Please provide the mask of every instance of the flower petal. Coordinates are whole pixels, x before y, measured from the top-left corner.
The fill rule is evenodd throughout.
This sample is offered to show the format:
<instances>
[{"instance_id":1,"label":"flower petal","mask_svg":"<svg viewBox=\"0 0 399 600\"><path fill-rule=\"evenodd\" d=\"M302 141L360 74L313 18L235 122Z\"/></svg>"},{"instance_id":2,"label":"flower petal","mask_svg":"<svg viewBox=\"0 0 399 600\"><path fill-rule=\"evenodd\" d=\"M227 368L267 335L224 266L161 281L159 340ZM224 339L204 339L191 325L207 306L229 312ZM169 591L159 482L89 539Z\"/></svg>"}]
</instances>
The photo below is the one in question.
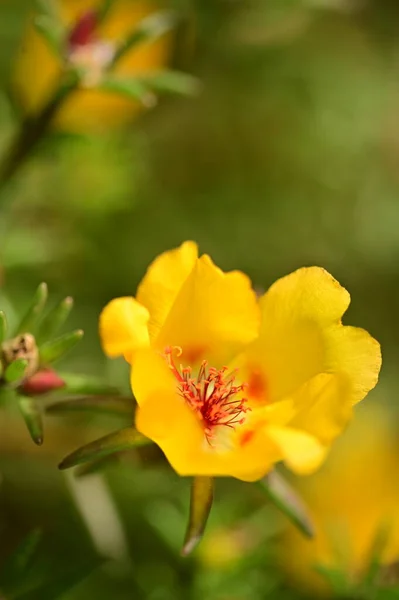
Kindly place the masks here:
<instances>
[{"instance_id":1,"label":"flower petal","mask_svg":"<svg viewBox=\"0 0 399 600\"><path fill-rule=\"evenodd\" d=\"M137 298L140 303L147 307L151 315L149 325L150 338L152 340L156 337L165 321L168 314L182 286L192 270L198 257L197 245L193 242L187 241L178 248L164 253L157 257L149 267L138 289Z\"/></svg>"},{"instance_id":2,"label":"flower petal","mask_svg":"<svg viewBox=\"0 0 399 600\"><path fill-rule=\"evenodd\" d=\"M136 427L138 431L158 444L172 466L180 475L187 476L205 475L212 476L233 476L246 481L253 481L264 476L279 457L274 444L266 435L264 427L256 427L248 436L249 428L239 434L223 427L230 438L231 443L224 448L215 447L207 440L201 423L196 415L178 394L177 383L168 367L161 357L151 350L140 350L136 353L134 366L132 370L132 388L139 406L136 412Z\"/></svg>"},{"instance_id":3,"label":"flower petal","mask_svg":"<svg viewBox=\"0 0 399 600\"><path fill-rule=\"evenodd\" d=\"M328 371L341 373L346 379L351 390L351 401L353 405L363 399L367 394L377 383L382 361L380 345L368 332L360 328L336 326L330 328L326 334L326 363Z\"/></svg>"},{"instance_id":4,"label":"flower petal","mask_svg":"<svg viewBox=\"0 0 399 600\"><path fill-rule=\"evenodd\" d=\"M268 435L280 450L282 458L287 466L293 471L298 474L305 475L314 472L321 464L325 458L327 450L315 437L307 433L293 428L270 426L267 430Z\"/></svg>"},{"instance_id":5,"label":"flower petal","mask_svg":"<svg viewBox=\"0 0 399 600\"><path fill-rule=\"evenodd\" d=\"M329 444L342 432L352 417L352 399L350 386L342 376L323 373L313 378L305 384L293 395L292 400L296 408L297 413L290 423L292 427L303 430L313 435L324 444Z\"/></svg>"},{"instance_id":6,"label":"flower petal","mask_svg":"<svg viewBox=\"0 0 399 600\"><path fill-rule=\"evenodd\" d=\"M248 370L257 373L257 377L262 383L270 402L280 399L292 393L314 375L324 371L324 330L332 324L338 322L349 304L350 297L347 291L328 273L323 269L318 267L302 268L277 281L260 300L261 310L261 324L259 340L249 349L247 354Z\"/></svg>"},{"instance_id":7,"label":"flower petal","mask_svg":"<svg viewBox=\"0 0 399 600\"><path fill-rule=\"evenodd\" d=\"M215 266L208 255L203 255L196 263L192 271L179 292L156 341L157 347L161 349L169 345L180 346L183 350L182 363L192 365L206 359L211 366L219 367L227 363L250 342L257 336L259 323L259 313L256 296L251 287L250 281L243 273L236 271L225 273Z\"/></svg>"},{"instance_id":8,"label":"flower petal","mask_svg":"<svg viewBox=\"0 0 399 600\"><path fill-rule=\"evenodd\" d=\"M148 325L149 315L148 310L132 297L123 297L112 300L103 310L100 316L99 329L102 345L105 353L111 357L115 357L125 355L129 360L132 352L139 348L144 347L149 345Z\"/></svg>"}]
</instances>

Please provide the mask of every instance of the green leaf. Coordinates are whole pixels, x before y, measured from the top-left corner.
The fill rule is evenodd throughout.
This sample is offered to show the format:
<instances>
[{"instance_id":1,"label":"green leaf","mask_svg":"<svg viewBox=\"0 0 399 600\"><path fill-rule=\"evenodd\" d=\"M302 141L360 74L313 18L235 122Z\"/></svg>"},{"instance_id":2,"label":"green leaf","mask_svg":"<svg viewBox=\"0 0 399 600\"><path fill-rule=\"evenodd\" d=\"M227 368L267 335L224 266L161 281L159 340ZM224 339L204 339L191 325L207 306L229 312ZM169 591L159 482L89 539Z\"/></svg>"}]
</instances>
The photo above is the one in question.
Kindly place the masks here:
<instances>
[{"instance_id":1,"label":"green leaf","mask_svg":"<svg viewBox=\"0 0 399 600\"><path fill-rule=\"evenodd\" d=\"M128 450L133 448L151 443L151 441L143 436L133 428L129 427L124 429L119 430L92 442L80 448L65 458L59 465L59 469L65 469L90 461L96 460L120 451Z\"/></svg>"},{"instance_id":2,"label":"green leaf","mask_svg":"<svg viewBox=\"0 0 399 600\"><path fill-rule=\"evenodd\" d=\"M145 107L150 108L156 104L157 99L149 87L145 85L145 83L137 79L138 78L125 79L113 77L104 78L96 89L103 92L114 93L118 95L124 96L132 100L138 101Z\"/></svg>"},{"instance_id":3,"label":"green leaf","mask_svg":"<svg viewBox=\"0 0 399 600\"><path fill-rule=\"evenodd\" d=\"M41 14L34 19L33 23L36 30L39 33L55 56L59 58L63 58L64 42L64 30L57 21L56 21L51 17L44 14Z\"/></svg>"},{"instance_id":4,"label":"green leaf","mask_svg":"<svg viewBox=\"0 0 399 600\"><path fill-rule=\"evenodd\" d=\"M74 347L82 338L84 334L82 330L77 330L65 334L52 341L47 342L43 344L39 351L40 353L40 362L43 364L49 364L55 361L61 357Z\"/></svg>"},{"instance_id":5,"label":"green leaf","mask_svg":"<svg viewBox=\"0 0 399 600\"><path fill-rule=\"evenodd\" d=\"M313 567L316 572L320 574L324 578L331 588L335 596L342 598L351 598L350 592L351 586L349 581L347 575L343 569L335 568L329 565L318 564Z\"/></svg>"},{"instance_id":6,"label":"green leaf","mask_svg":"<svg viewBox=\"0 0 399 600\"><path fill-rule=\"evenodd\" d=\"M199 542L204 532L209 514L212 506L214 485L213 478L201 476L202 477L195 477L192 482L190 505L190 513L188 526L182 551L182 555L186 556L190 554Z\"/></svg>"},{"instance_id":7,"label":"green leaf","mask_svg":"<svg viewBox=\"0 0 399 600\"><path fill-rule=\"evenodd\" d=\"M78 466L74 472L74 475L78 478L97 473L102 471L109 465L114 465L117 460L117 455L111 455L89 462L83 464Z\"/></svg>"},{"instance_id":8,"label":"green leaf","mask_svg":"<svg viewBox=\"0 0 399 600\"><path fill-rule=\"evenodd\" d=\"M28 429L32 439L37 445L41 445L43 442L43 425L41 412L37 404L33 398L23 396L19 396L19 401L18 401L20 410Z\"/></svg>"},{"instance_id":9,"label":"green leaf","mask_svg":"<svg viewBox=\"0 0 399 600\"><path fill-rule=\"evenodd\" d=\"M7 334L7 323L5 313L2 311L0 311L0 344L4 342L6 338Z\"/></svg>"},{"instance_id":10,"label":"green leaf","mask_svg":"<svg viewBox=\"0 0 399 600\"><path fill-rule=\"evenodd\" d=\"M388 522L384 523L381 523L379 528L377 530L368 556L365 570L361 585L365 592L374 587L378 582L380 578L380 572L383 561L383 555L387 546L392 528L392 524Z\"/></svg>"},{"instance_id":11,"label":"green leaf","mask_svg":"<svg viewBox=\"0 0 399 600\"><path fill-rule=\"evenodd\" d=\"M103 22L107 17L114 3L114 0L103 0L102 5L98 8L97 13L97 21L99 24Z\"/></svg>"},{"instance_id":12,"label":"green leaf","mask_svg":"<svg viewBox=\"0 0 399 600\"><path fill-rule=\"evenodd\" d=\"M51 414L61 414L75 412L91 412L111 414L132 418L135 408L135 400L131 397L93 396L91 395L78 398L64 400L47 406L45 411Z\"/></svg>"},{"instance_id":13,"label":"green leaf","mask_svg":"<svg viewBox=\"0 0 399 600\"><path fill-rule=\"evenodd\" d=\"M114 59L112 63L111 68L116 64L123 55L134 47L143 43L147 43L157 39L172 29L176 23L176 17L174 13L170 11L166 11L153 14L143 19L136 29L131 32L121 44L117 50Z\"/></svg>"},{"instance_id":14,"label":"green leaf","mask_svg":"<svg viewBox=\"0 0 399 600\"><path fill-rule=\"evenodd\" d=\"M39 544L42 538L42 531L39 529L35 529L29 533L16 549L6 560L1 570L0 577L0 586L5 589L14 585L14 583L18 582L25 573L35 556Z\"/></svg>"},{"instance_id":15,"label":"green leaf","mask_svg":"<svg viewBox=\"0 0 399 600\"><path fill-rule=\"evenodd\" d=\"M82 396L91 395L97 395L101 396L108 395L119 395L119 390L114 386L108 384L92 376L80 375L69 373L59 372L59 376L63 379L66 385L62 392L64 396L68 394L78 394Z\"/></svg>"},{"instance_id":16,"label":"green leaf","mask_svg":"<svg viewBox=\"0 0 399 600\"><path fill-rule=\"evenodd\" d=\"M37 324L39 316L43 310L47 300L48 292L47 283L41 283L38 287L34 296L31 304L27 312L21 321L16 331L16 335L23 333L33 333Z\"/></svg>"},{"instance_id":17,"label":"green leaf","mask_svg":"<svg viewBox=\"0 0 399 600\"><path fill-rule=\"evenodd\" d=\"M267 495L269 499L291 522L295 524L302 533L311 539L314 535L314 528L313 523L307 509L295 491L283 477L277 471L273 471L259 482L261 488Z\"/></svg>"},{"instance_id":18,"label":"green leaf","mask_svg":"<svg viewBox=\"0 0 399 600\"><path fill-rule=\"evenodd\" d=\"M50 16L55 19L59 19L59 15L58 6L56 0L35 0L36 10L41 14L48 16Z\"/></svg>"},{"instance_id":19,"label":"green leaf","mask_svg":"<svg viewBox=\"0 0 399 600\"><path fill-rule=\"evenodd\" d=\"M8 365L5 370L4 377L7 383L14 383L19 381L23 379L26 369L28 365L28 360L24 359L17 359Z\"/></svg>"},{"instance_id":20,"label":"green leaf","mask_svg":"<svg viewBox=\"0 0 399 600\"><path fill-rule=\"evenodd\" d=\"M73 307L73 298L67 297L57 305L45 316L40 325L38 334L36 338L38 344L50 339L54 336L66 321Z\"/></svg>"},{"instance_id":21,"label":"green leaf","mask_svg":"<svg viewBox=\"0 0 399 600\"><path fill-rule=\"evenodd\" d=\"M201 87L199 80L192 75L177 71L169 70L164 70L159 72L141 76L136 79L143 84L149 89L155 92L168 93L187 95L195 95L200 91Z\"/></svg>"}]
</instances>

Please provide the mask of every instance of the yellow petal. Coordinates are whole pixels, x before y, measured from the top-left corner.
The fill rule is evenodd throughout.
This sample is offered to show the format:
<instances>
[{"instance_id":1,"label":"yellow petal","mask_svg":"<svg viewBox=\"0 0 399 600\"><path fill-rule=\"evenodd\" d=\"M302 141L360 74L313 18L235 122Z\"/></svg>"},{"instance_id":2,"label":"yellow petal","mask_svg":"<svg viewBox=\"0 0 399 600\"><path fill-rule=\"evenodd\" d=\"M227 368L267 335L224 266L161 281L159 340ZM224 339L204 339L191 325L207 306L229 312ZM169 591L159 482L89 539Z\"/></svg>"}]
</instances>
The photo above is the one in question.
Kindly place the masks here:
<instances>
[{"instance_id":1,"label":"yellow petal","mask_svg":"<svg viewBox=\"0 0 399 600\"><path fill-rule=\"evenodd\" d=\"M377 383L382 361L379 343L365 330L358 328L346 326L336 326L330 328L326 333L326 369L330 372L340 373L346 380L350 388L352 405L363 399L367 394Z\"/></svg>"},{"instance_id":2,"label":"yellow petal","mask_svg":"<svg viewBox=\"0 0 399 600\"><path fill-rule=\"evenodd\" d=\"M157 257L150 266L139 287L137 293L137 298L140 303L147 307L151 315L149 325L150 336L152 340L157 336L182 286L188 277L194 266L198 255L197 245L193 242L187 241L178 248L164 253Z\"/></svg>"},{"instance_id":3,"label":"yellow petal","mask_svg":"<svg viewBox=\"0 0 399 600\"><path fill-rule=\"evenodd\" d=\"M345 379L340 375L322 373L313 378L299 389L292 397L292 401L296 409L296 414L290 423L292 427L301 429L315 436L324 444L329 444L342 432L352 417L352 396L350 387Z\"/></svg>"},{"instance_id":4,"label":"yellow petal","mask_svg":"<svg viewBox=\"0 0 399 600\"><path fill-rule=\"evenodd\" d=\"M298 474L305 475L311 473L317 469L325 459L327 449L313 436L305 432L296 429L285 427L270 426L267 430L269 436L281 452L281 456L287 466L293 471Z\"/></svg>"},{"instance_id":5,"label":"yellow petal","mask_svg":"<svg viewBox=\"0 0 399 600\"><path fill-rule=\"evenodd\" d=\"M166 363L161 357L151 350L140 350L136 353L131 381L133 390L139 406L136 412L136 427L142 434L151 439L160 446L171 465L180 475L187 476L203 475L216 476L232 476L247 481L253 481L262 477L268 472L279 455L275 447L265 433L264 428L259 427L244 439L242 435L224 427L226 434L231 437L225 448L221 448L217 445L213 446L206 438L201 423L192 410L178 394L177 383Z\"/></svg>"},{"instance_id":6,"label":"yellow petal","mask_svg":"<svg viewBox=\"0 0 399 600\"><path fill-rule=\"evenodd\" d=\"M311 267L301 269L277 281L260 300L261 310L261 326L259 340L247 351L247 370L258 373L269 402L291 394L310 378L324 370L324 330L332 324L338 322L349 304L350 297L347 291L328 273L323 268Z\"/></svg>"},{"instance_id":7,"label":"yellow petal","mask_svg":"<svg viewBox=\"0 0 399 600\"><path fill-rule=\"evenodd\" d=\"M146 308L144 307L132 297L123 297L112 300L102 311L99 324L100 336L103 348L106 354L111 357L115 357L125 355L128 360L131 356L131 353L138 349L149 345L149 338L147 325L149 318L149 314Z\"/></svg>"},{"instance_id":8,"label":"yellow petal","mask_svg":"<svg viewBox=\"0 0 399 600\"><path fill-rule=\"evenodd\" d=\"M182 364L195 364L204 359L208 361L209 365L217 367L226 364L250 342L257 336L259 323L259 313L255 294L251 288L250 280L242 273L237 271L225 273L215 266L208 256L204 255L196 261L195 265L176 298L156 341L157 347L161 349L169 345L179 346L184 350L181 359Z\"/></svg>"}]
</instances>

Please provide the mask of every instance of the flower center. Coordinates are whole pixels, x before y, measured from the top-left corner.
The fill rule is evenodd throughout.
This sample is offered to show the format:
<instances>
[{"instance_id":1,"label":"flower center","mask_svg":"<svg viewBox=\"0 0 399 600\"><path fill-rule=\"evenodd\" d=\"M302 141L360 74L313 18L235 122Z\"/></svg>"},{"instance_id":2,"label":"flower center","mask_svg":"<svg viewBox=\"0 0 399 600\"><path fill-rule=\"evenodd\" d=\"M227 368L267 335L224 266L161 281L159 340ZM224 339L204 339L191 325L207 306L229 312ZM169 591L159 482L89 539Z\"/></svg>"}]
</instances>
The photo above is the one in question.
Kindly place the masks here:
<instances>
[{"instance_id":1,"label":"flower center","mask_svg":"<svg viewBox=\"0 0 399 600\"><path fill-rule=\"evenodd\" d=\"M242 425L245 420L245 414L251 410L245 397L238 397L245 388L246 384L235 385L235 371L228 372L228 368L223 366L220 370L209 366L206 360L202 361L197 375L193 376L191 367L181 365L177 368L171 355L176 351L178 357L182 352L181 347L167 347L164 355L173 374L178 382L178 391L203 424L206 437L210 445L215 437L215 427L224 426L234 430L237 425Z\"/></svg>"}]
</instances>

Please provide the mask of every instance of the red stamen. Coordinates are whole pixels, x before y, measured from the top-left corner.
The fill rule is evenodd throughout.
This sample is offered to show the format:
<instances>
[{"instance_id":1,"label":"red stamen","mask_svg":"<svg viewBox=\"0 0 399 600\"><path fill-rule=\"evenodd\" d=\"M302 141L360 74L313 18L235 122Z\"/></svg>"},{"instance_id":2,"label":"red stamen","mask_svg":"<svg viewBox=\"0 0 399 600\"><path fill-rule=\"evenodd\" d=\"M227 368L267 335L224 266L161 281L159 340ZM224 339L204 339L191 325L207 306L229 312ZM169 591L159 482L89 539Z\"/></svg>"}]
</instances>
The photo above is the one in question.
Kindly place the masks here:
<instances>
[{"instance_id":1,"label":"red stamen","mask_svg":"<svg viewBox=\"0 0 399 600\"><path fill-rule=\"evenodd\" d=\"M196 379L191 377L191 367L183 367L181 364L179 369L175 366L172 356L173 351L178 350L181 355L181 348L169 347L165 349L165 357L171 370L178 382L178 390L181 395L203 423L206 438L210 444L215 436L214 428L218 426L225 426L232 429L244 423L246 413L251 410L247 405L247 398L236 398L245 388L247 384L234 385L235 379L235 372L227 373L228 367L218 369L208 366L205 360L201 363Z\"/></svg>"}]
</instances>

